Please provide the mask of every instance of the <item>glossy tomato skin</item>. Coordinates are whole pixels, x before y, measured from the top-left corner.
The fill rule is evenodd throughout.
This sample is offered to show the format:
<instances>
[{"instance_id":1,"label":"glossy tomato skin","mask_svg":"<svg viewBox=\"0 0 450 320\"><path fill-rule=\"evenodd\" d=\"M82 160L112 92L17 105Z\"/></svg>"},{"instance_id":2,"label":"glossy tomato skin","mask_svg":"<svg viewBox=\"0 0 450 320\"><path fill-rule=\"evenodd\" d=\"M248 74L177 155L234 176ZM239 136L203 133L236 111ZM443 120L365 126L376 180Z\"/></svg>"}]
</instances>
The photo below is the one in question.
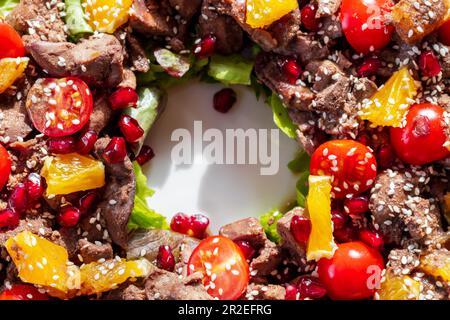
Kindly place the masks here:
<instances>
[{"instance_id":1,"label":"glossy tomato skin","mask_svg":"<svg viewBox=\"0 0 450 320\"><path fill-rule=\"evenodd\" d=\"M196 272L200 272L204 274L203 283L211 296L222 300L235 300L241 297L246 290L249 280L249 266L240 248L231 240L222 236L211 236L201 241L192 253L188 263L188 275Z\"/></svg>"},{"instance_id":2,"label":"glossy tomato skin","mask_svg":"<svg viewBox=\"0 0 450 320\"><path fill-rule=\"evenodd\" d=\"M5 58L14 58L21 57L25 56L25 49L22 40L20 36L14 28L10 25L0 20L0 59Z\"/></svg>"},{"instance_id":3,"label":"glossy tomato skin","mask_svg":"<svg viewBox=\"0 0 450 320\"><path fill-rule=\"evenodd\" d=\"M87 84L79 78L73 77L68 77L59 79L53 78L41 79L35 83L28 93L26 104L28 113L36 129L42 133L50 137L60 137L72 135L82 129L89 120L93 110L93 101L92 94Z\"/></svg>"},{"instance_id":4,"label":"glossy tomato skin","mask_svg":"<svg viewBox=\"0 0 450 320\"><path fill-rule=\"evenodd\" d=\"M21 284L15 284L9 289L4 290L0 295L0 300L49 300L49 298L46 294L39 292L37 288L31 285Z\"/></svg>"},{"instance_id":5,"label":"glossy tomato skin","mask_svg":"<svg viewBox=\"0 0 450 320\"><path fill-rule=\"evenodd\" d=\"M377 285L381 279L381 273L384 268L384 262L380 253L376 250L359 241L339 244L334 256L330 259L322 258L318 263L318 270L319 278L326 287L329 297L334 300L356 300L369 298L374 294Z\"/></svg>"},{"instance_id":6,"label":"glossy tomato skin","mask_svg":"<svg viewBox=\"0 0 450 320\"><path fill-rule=\"evenodd\" d=\"M311 157L310 166L310 171L311 175L328 176L332 177L332 197L339 199L361 193L371 188L376 177L377 169L377 163L371 149L356 141L343 139L345 140L334 140L328 141L319 146L314 152Z\"/></svg>"},{"instance_id":7,"label":"glossy tomato skin","mask_svg":"<svg viewBox=\"0 0 450 320\"><path fill-rule=\"evenodd\" d=\"M7 182L9 178L9 176L11 172L11 161L10 156L6 149L1 145L0 146L0 190L2 189Z\"/></svg>"},{"instance_id":8,"label":"glossy tomato skin","mask_svg":"<svg viewBox=\"0 0 450 320\"><path fill-rule=\"evenodd\" d=\"M450 155L449 149L443 146L447 139L446 126L444 118L444 109L440 106L428 103L413 105L410 109L406 117L406 125L402 128L390 128L391 143L398 157L406 163L414 165L421 165L446 158Z\"/></svg>"},{"instance_id":9,"label":"glossy tomato skin","mask_svg":"<svg viewBox=\"0 0 450 320\"><path fill-rule=\"evenodd\" d=\"M450 20L448 20L441 26L438 32L439 36L439 41L443 43L445 45L450 46Z\"/></svg>"},{"instance_id":10,"label":"glossy tomato skin","mask_svg":"<svg viewBox=\"0 0 450 320\"><path fill-rule=\"evenodd\" d=\"M344 34L347 40L350 44L357 52L365 54L372 51L378 50L386 46L391 40L394 30L393 26L385 24L385 14L389 12L393 4L392 0L343 0L341 7L341 22Z\"/></svg>"}]
</instances>

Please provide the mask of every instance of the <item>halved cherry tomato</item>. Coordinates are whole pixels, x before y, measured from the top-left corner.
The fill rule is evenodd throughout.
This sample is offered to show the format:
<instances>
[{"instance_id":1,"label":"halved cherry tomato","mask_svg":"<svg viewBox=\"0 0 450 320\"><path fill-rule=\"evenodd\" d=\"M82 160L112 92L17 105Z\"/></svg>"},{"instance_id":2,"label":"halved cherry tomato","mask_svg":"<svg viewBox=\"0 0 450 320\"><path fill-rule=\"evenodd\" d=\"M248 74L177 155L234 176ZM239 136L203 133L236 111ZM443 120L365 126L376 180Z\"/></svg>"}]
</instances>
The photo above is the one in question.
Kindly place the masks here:
<instances>
[{"instance_id":1,"label":"halved cherry tomato","mask_svg":"<svg viewBox=\"0 0 450 320\"><path fill-rule=\"evenodd\" d=\"M88 122L93 110L93 100L91 92L87 84L78 78L72 77L58 79L50 78L37 80L29 92L26 104L28 112L33 123L37 130L50 137L59 137L73 134L81 129Z\"/></svg>"},{"instance_id":2,"label":"halved cherry tomato","mask_svg":"<svg viewBox=\"0 0 450 320\"><path fill-rule=\"evenodd\" d=\"M335 198L342 198L348 195L352 195L361 193L369 189L372 185L376 176L377 170L377 165L376 160L371 150L361 143L351 140L332 140L321 145L316 149L311 158L310 167L310 171L311 175L328 176L332 176L332 196Z\"/></svg>"},{"instance_id":3,"label":"halved cherry tomato","mask_svg":"<svg viewBox=\"0 0 450 320\"><path fill-rule=\"evenodd\" d=\"M450 46L450 20L449 20L443 24L440 28L438 32L439 34L439 40L445 45Z\"/></svg>"},{"instance_id":4,"label":"halved cherry tomato","mask_svg":"<svg viewBox=\"0 0 450 320\"><path fill-rule=\"evenodd\" d=\"M9 154L5 148L1 145L0 146L0 190L2 189L7 182L9 178L9 176L11 172L11 160Z\"/></svg>"},{"instance_id":5,"label":"halved cherry tomato","mask_svg":"<svg viewBox=\"0 0 450 320\"><path fill-rule=\"evenodd\" d=\"M341 7L341 22L344 34L351 46L357 51L364 54L373 51L383 48L390 42L394 31L394 27L390 25L386 25L385 19L385 15L390 12L393 5L392 0L343 0Z\"/></svg>"},{"instance_id":6,"label":"halved cherry tomato","mask_svg":"<svg viewBox=\"0 0 450 320\"><path fill-rule=\"evenodd\" d=\"M4 290L0 295L0 300L49 300L49 296L44 293L39 292L37 288L32 285L20 284L15 284L9 289Z\"/></svg>"},{"instance_id":7,"label":"halved cherry tomato","mask_svg":"<svg viewBox=\"0 0 450 320\"><path fill-rule=\"evenodd\" d=\"M1 45L0 48L0 59L5 58L14 58L21 57L25 56L25 49L22 40L20 36L13 27L6 23L0 20L0 41Z\"/></svg>"},{"instance_id":8,"label":"halved cherry tomato","mask_svg":"<svg viewBox=\"0 0 450 320\"><path fill-rule=\"evenodd\" d=\"M450 155L449 146L444 146L445 142L449 143L450 139L447 135L446 130L450 130L444 119L444 109L440 106L428 103L414 105L410 108L406 117L406 125L401 128L390 128L391 143L400 159L409 164L420 165L443 159Z\"/></svg>"},{"instance_id":9,"label":"halved cherry tomato","mask_svg":"<svg viewBox=\"0 0 450 320\"><path fill-rule=\"evenodd\" d=\"M202 272L204 276L203 283L207 289L208 293L212 296L222 300L234 300L239 298L246 290L249 280L249 266L240 248L231 240L225 237L219 236L214 236L203 239L193 252L189 260L188 267L188 274L196 272Z\"/></svg>"},{"instance_id":10,"label":"halved cherry tomato","mask_svg":"<svg viewBox=\"0 0 450 320\"><path fill-rule=\"evenodd\" d=\"M381 274L384 268L383 256L376 250L359 241L355 241L341 244L340 243L332 259L322 258L318 263L318 270L319 278L326 287L328 295L335 300L352 300L369 298L374 294L375 290L380 284L381 278Z\"/></svg>"}]
</instances>

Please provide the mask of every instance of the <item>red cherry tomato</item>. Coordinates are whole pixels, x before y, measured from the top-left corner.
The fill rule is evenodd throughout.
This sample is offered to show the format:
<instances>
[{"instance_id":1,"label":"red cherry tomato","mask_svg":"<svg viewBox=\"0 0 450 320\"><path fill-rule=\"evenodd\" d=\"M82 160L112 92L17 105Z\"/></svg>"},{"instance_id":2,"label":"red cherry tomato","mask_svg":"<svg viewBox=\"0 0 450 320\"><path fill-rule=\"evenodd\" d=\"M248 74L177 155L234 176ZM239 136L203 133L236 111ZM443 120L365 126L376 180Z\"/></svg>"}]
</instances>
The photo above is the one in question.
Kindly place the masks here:
<instances>
[{"instance_id":1,"label":"red cherry tomato","mask_svg":"<svg viewBox=\"0 0 450 320\"><path fill-rule=\"evenodd\" d=\"M11 289L7 289L3 291L0 295L0 300L49 300L49 298L46 294L39 292L37 288L31 285L20 284L16 284L11 287Z\"/></svg>"},{"instance_id":2,"label":"red cherry tomato","mask_svg":"<svg viewBox=\"0 0 450 320\"><path fill-rule=\"evenodd\" d=\"M414 165L420 165L443 159L450 155L449 149L443 145L449 141L446 130L450 130L445 122L444 115L444 109L439 106L428 103L413 105L410 109L406 117L406 125L402 128L390 128L391 139L391 143L399 158L405 162Z\"/></svg>"},{"instance_id":3,"label":"red cherry tomato","mask_svg":"<svg viewBox=\"0 0 450 320\"><path fill-rule=\"evenodd\" d=\"M318 263L318 270L319 278L326 287L328 295L335 300L353 300L370 298L381 281L381 274L384 267L384 262L380 253L376 250L359 241L355 241L341 244L340 243L332 259L321 258Z\"/></svg>"},{"instance_id":4,"label":"red cherry tomato","mask_svg":"<svg viewBox=\"0 0 450 320\"><path fill-rule=\"evenodd\" d=\"M332 177L332 182L334 198L342 198L346 196L361 193L369 189L372 185L376 176L377 170L376 160L371 150L361 143L351 140L332 140L321 145L316 149L311 158L310 167L310 171L312 175L326 175Z\"/></svg>"},{"instance_id":5,"label":"red cherry tomato","mask_svg":"<svg viewBox=\"0 0 450 320\"><path fill-rule=\"evenodd\" d=\"M385 23L385 15L390 12L393 5L392 0L343 0L341 7L341 22L344 34L352 47L357 51L364 54L385 47L391 40L394 31L394 27Z\"/></svg>"},{"instance_id":6,"label":"red cherry tomato","mask_svg":"<svg viewBox=\"0 0 450 320\"><path fill-rule=\"evenodd\" d=\"M7 182L9 178L9 176L11 172L11 160L9 154L5 148L1 145L0 146L0 190L2 189Z\"/></svg>"},{"instance_id":7,"label":"red cherry tomato","mask_svg":"<svg viewBox=\"0 0 450 320\"><path fill-rule=\"evenodd\" d=\"M439 34L439 41L443 43L445 45L450 46L450 20L448 20L440 27L438 32Z\"/></svg>"},{"instance_id":8,"label":"red cherry tomato","mask_svg":"<svg viewBox=\"0 0 450 320\"><path fill-rule=\"evenodd\" d=\"M26 104L30 117L37 130L50 137L56 137L67 136L75 133L81 129L88 122L93 110L93 99L89 88L86 83L78 78L72 77L58 79L48 78L38 80L29 91Z\"/></svg>"},{"instance_id":9,"label":"red cherry tomato","mask_svg":"<svg viewBox=\"0 0 450 320\"><path fill-rule=\"evenodd\" d=\"M219 236L214 236L203 239L193 252L189 260L188 267L188 274L196 272L202 272L204 276L203 282L207 289L208 293L212 296L222 300L234 300L239 298L246 290L249 280L249 266L240 248L231 240L225 237Z\"/></svg>"},{"instance_id":10,"label":"red cherry tomato","mask_svg":"<svg viewBox=\"0 0 450 320\"><path fill-rule=\"evenodd\" d=\"M14 28L8 24L0 21L0 59L5 58L12 58L21 57L25 56L25 49L20 35L16 32Z\"/></svg>"}]
</instances>

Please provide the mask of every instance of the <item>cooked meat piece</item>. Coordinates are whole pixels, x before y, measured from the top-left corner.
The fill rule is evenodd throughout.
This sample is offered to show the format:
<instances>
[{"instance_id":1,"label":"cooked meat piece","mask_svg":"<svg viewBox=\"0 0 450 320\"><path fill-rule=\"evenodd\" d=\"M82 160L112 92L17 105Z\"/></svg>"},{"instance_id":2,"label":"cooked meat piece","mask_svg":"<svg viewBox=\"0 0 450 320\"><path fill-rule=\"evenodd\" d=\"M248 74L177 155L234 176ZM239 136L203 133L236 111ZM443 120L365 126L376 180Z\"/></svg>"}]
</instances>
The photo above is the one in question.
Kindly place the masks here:
<instances>
[{"instance_id":1,"label":"cooked meat piece","mask_svg":"<svg viewBox=\"0 0 450 320\"><path fill-rule=\"evenodd\" d=\"M300 111L296 109L289 108L288 111L289 116L295 125L296 124L298 126L297 135L298 140L307 153L311 156L317 147L324 142L326 137L324 132L319 129L317 124L318 122L318 117L311 112L304 111Z\"/></svg>"},{"instance_id":2,"label":"cooked meat piece","mask_svg":"<svg viewBox=\"0 0 450 320\"><path fill-rule=\"evenodd\" d=\"M128 223L129 217L134 206L134 200L136 184L132 163L127 156L124 161L119 163L113 164L104 161L106 172L106 184L102 193L102 199L98 205L98 209L95 215L99 214L104 218L109 235L112 241L123 248L127 248L128 236ZM99 159L104 159L100 156L110 141L110 138L100 138L95 145L95 153Z\"/></svg>"},{"instance_id":3,"label":"cooked meat piece","mask_svg":"<svg viewBox=\"0 0 450 320\"><path fill-rule=\"evenodd\" d=\"M199 11L202 1L203 0L169 0L169 2L172 8L173 8L178 12L181 17L188 21Z\"/></svg>"},{"instance_id":4,"label":"cooked meat piece","mask_svg":"<svg viewBox=\"0 0 450 320\"><path fill-rule=\"evenodd\" d=\"M112 110L109 105L107 95L103 93L95 94L94 101L94 105L93 112L90 118L89 123L89 128L93 130L99 134L108 124L113 114Z\"/></svg>"},{"instance_id":5,"label":"cooked meat piece","mask_svg":"<svg viewBox=\"0 0 450 320\"><path fill-rule=\"evenodd\" d=\"M24 34L28 34L24 38L25 44L31 44L32 42L42 40L42 41L59 42L66 41L67 37L66 33L65 24L60 15L60 10L64 9L64 1L60 0L49 1L45 0L21 0L20 2L6 18L7 22L12 25L15 29Z\"/></svg>"},{"instance_id":6,"label":"cooked meat piece","mask_svg":"<svg viewBox=\"0 0 450 320\"><path fill-rule=\"evenodd\" d=\"M321 18L319 17L329 16L333 15L338 12L339 9L341 4L341 0L317 0L317 4L318 4L317 10L316 17Z\"/></svg>"},{"instance_id":7,"label":"cooked meat piece","mask_svg":"<svg viewBox=\"0 0 450 320\"><path fill-rule=\"evenodd\" d=\"M420 262L419 257L416 252L412 250L402 249L393 249L389 254L387 267L389 272L392 272L393 275L399 276L409 274L415 270L419 266Z\"/></svg>"},{"instance_id":8,"label":"cooked meat piece","mask_svg":"<svg viewBox=\"0 0 450 320\"><path fill-rule=\"evenodd\" d=\"M131 88L135 90L136 90L137 85L137 81L135 73L131 70L126 68L123 71L123 78L122 82L118 85L118 87L125 88Z\"/></svg>"},{"instance_id":9,"label":"cooked meat piece","mask_svg":"<svg viewBox=\"0 0 450 320\"><path fill-rule=\"evenodd\" d=\"M146 300L146 298L145 289L144 289L136 285L127 282L123 284L118 288L109 292L108 293L104 299L107 300Z\"/></svg>"},{"instance_id":10,"label":"cooked meat piece","mask_svg":"<svg viewBox=\"0 0 450 320\"><path fill-rule=\"evenodd\" d=\"M338 17L334 15L330 16L322 19L322 24L320 30L317 34L323 34L323 39L324 43L328 45L334 43L334 42L330 43L329 41L331 40L335 40L339 38L343 37L343 35L342 26Z\"/></svg>"},{"instance_id":11,"label":"cooked meat piece","mask_svg":"<svg viewBox=\"0 0 450 320\"><path fill-rule=\"evenodd\" d=\"M79 245L78 241L80 236L75 228L61 228L58 230L54 230L51 235L50 240L56 244L60 245L66 249L68 253L69 259L74 260L78 260L77 254L79 249Z\"/></svg>"},{"instance_id":12,"label":"cooked meat piece","mask_svg":"<svg viewBox=\"0 0 450 320\"><path fill-rule=\"evenodd\" d=\"M23 100L6 102L0 101L0 141L4 143L4 144L11 143L18 141L22 141L32 132L33 128L28 116L26 109L25 104ZM0 100L3 100L1 97L0 96Z\"/></svg>"},{"instance_id":13,"label":"cooked meat piece","mask_svg":"<svg viewBox=\"0 0 450 320\"><path fill-rule=\"evenodd\" d=\"M119 41L114 36L105 34L91 36L91 37L76 44L65 42L55 43L44 41L37 41L30 44L28 49L35 60L49 75L57 77L74 76L79 77L85 81L90 85L105 87L115 87L123 80L123 60L122 47Z\"/></svg>"},{"instance_id":14,"label":"cooked meat piece","mask_svg":"<svg viewBox=\"0 0 450 320\"><path fill-rule=\"evenodd\" d=\"M283 286L279 285L267 284L269 285L257 284L252 283L248 285L247 290L245 297L246 300L284 300L286 291Z\"/></svg>"},{"instance_id":15,"label":"cooked meat piece","mask_svg":"<svg viewBox=\"0 0 450 320\"><path fill-rule=\"evenodd\" d=\"M195 273L186 278L181 278L176 274L159 269L155 267L145 281L145 291L148 300L212 300L212 297L207 293L205 288L202 283L202 275L198 273Z\"/></svg>"},{"instance_id":16,"label":"cooked meat piece","mask_svg":"<svg viewBox=\"0 0 450 320\"><path fill-rule=\"evenodd\" d=\"M282 250L274 243L269 240L266 240L263 246L259 250L255 257L250 263L250 274L253 276L268 276L274 270L278 267L283 260L284 256Z\"/></svg>"},{"instance_id":17,"label":"cooked meat piece","mask_svg":"<svg viewBox=\"0 0 450 320\"><path fill-rule=\"evenodd\" d=\"M413 274L414 279L419 280L421 284L421 288L420 299L423 300L450 300L450 286L447 282L441 281L437 282L437 280L430 276L424 276L420 273L416 273L418 274Z\"/></svg>"},{"instance_id":18,"label":"cooked meat piece","mask_svg":"<svg viewBox=\"0 0 450 320\"><path fill-rule=\"evenodd\" d=\"M129 16L130 26L135 30L144 34L164 36L173 36L173 29L175 25L168 12L163 6L165 1L160 2L155 0L134 0L131 8L129 12Z\"/></svg>"},{"instance_id":19,"label":"cooked meat piece","mask_svg":"<svg viewBox=\"0 0 450 320\"><path fill-rule=\"evenodd\" d=\"M30 218L21 219L18 227L12 230L0 233L0 247L3 247L6 241L10 238L15 236L20 233L24 231L28 231L32 233L41 237L50 238L52 233L52 229L48 226L48 222L44 219L40 217Z\"/></svg>"},{"instance_id":20,"label":"cooked meat piece","mask_svg":"<svg viewBox=\"0 0 450 320\"><path fill-rule=\"evenodd\" d=\"M80 239L78 242L79 249L79 253L82 258L81 262L87 264L92 262L96 262L101 259L109 260L113 258L113 250L111 244L107 243L103 244L104 243L92 243L84 239Z\"/></svg>"},{"instance_id":21,"label":"cooked meat piece","mask_svg":"<svg viewBox=\"0 0 450 320\"><path fill-rule=\"evenodd\" d=\"M150 70L150 62L146 55L145 51L140 42L138 38L129 33L128 33L126 37L130 55L131 64L135 71L142 72L146 72Z\"/></svg>"},{"instance_id":22,"label":"cooked meat piece","mask_svg":"<svg viewBox=\"0 0 450 320\"><path fill-rule=\"evenodd\" d=\"M214 35L216 38L215 50L221 54L229 54L240 51L243 45L243 31L233 18L227 15L219 14L211 4L211 3L216 1L204 0L202 5L201 14L199 18L199 32L202 37L209 35Z\"/></svg>"}]
</instances>

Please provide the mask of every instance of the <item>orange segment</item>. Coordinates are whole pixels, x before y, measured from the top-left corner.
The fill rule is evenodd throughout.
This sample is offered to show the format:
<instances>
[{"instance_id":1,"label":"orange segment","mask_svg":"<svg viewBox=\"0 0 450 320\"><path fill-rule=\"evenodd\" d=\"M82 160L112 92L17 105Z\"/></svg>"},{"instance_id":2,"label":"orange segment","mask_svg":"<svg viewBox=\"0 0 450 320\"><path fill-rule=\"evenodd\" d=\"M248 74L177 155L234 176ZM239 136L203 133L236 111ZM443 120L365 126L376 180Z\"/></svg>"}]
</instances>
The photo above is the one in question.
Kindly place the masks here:
<instances>
[{"instance_id":1,"label":"orange segment","mask_svg":"<svg viewBox=\"0 0 450 320\"><path fill-rule=\"evenodd\" d=\"M18 78L22 76L29 62L29 58L24 57L22 58L6 58L0 59L0 93L2 93L12 85Z\"/></svg>"},{"instance_id":2,"label":"orange segment","mask_svg":"<svg viewBox=\"0 0 450 320\"><path fill-rule=\"evenodd\" d=\"M420 268L426 273L436 278L439 278L446 282L450 282L450 253L444 249L440 252L446 254L439 254L439 251L433 252L421 258L421 263Z\"/></svg>"},{"instance_id":3,"label":"orange segment","mask_svg":"<svg viewBox=\"0 0 450 320\"><path fill-rule=\"evenodd\" d=\"M337 248L333 236L333 227L331 217L331 177L327 176L315 176L309 175L309 192L307 198L307 207L312 226L311 232L309 237L307 251L307 261L314 260L317 261L322 258L331 258Z\"/></svg>"},{"instance_id":4,"label":"orange segment","mask_svg":"<svg viewBox=\"0 0 450 320\"><path fill-rule=\"evenodd\" d=\"M46 179L47 187L47 195L60 195L69 194L75 192L99 188L105 185L105 169L103 163L90 157L80 155L76 153L70 153L72 154L58 155L46 158L44 165L41 171L41 175Z\"/></svg>"},{"instance_id":5,"label":"orange segment","mask_svg":"<svg viewBox=\"0 0 450 320\"><path fill-rule=\"evenodd\" d=\"M124 259L117 258L100 263L96 262L81 266L80 270L81 272L81 294L90 295L109 291L125 281L129 278L142 277L147 276L151 269L150 262L144 259L133 261L128 261Z\"/></svg>"},{"instance_id":6,"label":"orange segment","mask_svg":"<svg viewBox=\"0 0 450 320\"><path fill-rule=\"evenodd\" d=\"M82 2L85 10L87 21L94 30L107 33L114 33L121 25L125 24L128 20L129 13L128 13L133 1L131 0L86 0Z\"/></svg>"},{"instance_id":7,"label":"orange segment","mask_svg":"<svg viewBox=\"0 0 450 320\"><path fill-rule=\"evenodd\" d=\"M385 280L381 285L380 289L377 293L377 298L380 300L418 300L420 296L420 289L421 285L420 282L408 276L398 276L392 275L388 273Z\"/></svg>"},{"instance_id":8,"label":"orange segment","mask_svg":"<svg viewBox=\"0 0 450 320\"><path fill-rule=\"evenodd\" d=\"M298 8L298 0L247 0L246 23L253 28L262 28L270 25L292 11Z\"/></svg>"},{"instance_id":9,"label":"orange segment","mask_svg":"<svg viewBox=\"0 0 450 320\"><path fill-rule=\"evenodd\" d=\"M418 86L406 66L393 74L389 80L378 91L370 100L363 104L361 112L361 118L370 121L373 125L380 126L386 126L399 127L411 104L414 103L414 99L417 93Z\"/></svg>"}]
</instances>

